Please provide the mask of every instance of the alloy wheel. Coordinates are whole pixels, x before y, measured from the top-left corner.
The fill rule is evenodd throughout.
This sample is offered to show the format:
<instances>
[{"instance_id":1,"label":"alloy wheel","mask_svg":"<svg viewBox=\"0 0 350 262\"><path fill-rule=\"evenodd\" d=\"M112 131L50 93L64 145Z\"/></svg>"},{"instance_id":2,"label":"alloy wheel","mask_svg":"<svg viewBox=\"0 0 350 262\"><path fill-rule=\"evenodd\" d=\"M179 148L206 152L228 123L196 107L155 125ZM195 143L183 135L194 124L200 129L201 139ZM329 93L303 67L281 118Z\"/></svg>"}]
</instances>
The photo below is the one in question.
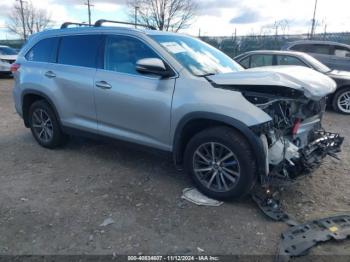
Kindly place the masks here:
<instances>
[{"instance_id":1,"label":"alloy wheel","mask_svg":"<svg viewBox=\"0 0 350 262\"><path fill-rule=\"evenodd\" d=\"M350 91L348 91L343 93L338 97L338 99L337 103L339 110L340 110L345 113L350 113Z\"/></svg>"},{"instance_id":2,"label":"alloy wheel","mask_svg":"<svg viewBox=\"0 0 350 262\"><path fill-rule=\"evenodd\" d=\"M53 137L53 128L52 121L48 114L45 110L38 108L33 111L32 118L32 124L33 130L38 139L45 143L46 143L50 142Z\"/></svg>"},{"instance_id":3,"label":"alloy wheel","mask_svg":"<svg viewBox=\"0 0 350 262\"><path fill-rule=\"evenodd\" d=\"M229 191L235 187L239 179L240 175L240 168L239 163L234 153L227 147L220 143L214 142L208 142L200 145L194 153L193 158L193 164L194 172L196 176L203 185L209 189L218 192L225 192Z\"/></svg>"}]
</instances>

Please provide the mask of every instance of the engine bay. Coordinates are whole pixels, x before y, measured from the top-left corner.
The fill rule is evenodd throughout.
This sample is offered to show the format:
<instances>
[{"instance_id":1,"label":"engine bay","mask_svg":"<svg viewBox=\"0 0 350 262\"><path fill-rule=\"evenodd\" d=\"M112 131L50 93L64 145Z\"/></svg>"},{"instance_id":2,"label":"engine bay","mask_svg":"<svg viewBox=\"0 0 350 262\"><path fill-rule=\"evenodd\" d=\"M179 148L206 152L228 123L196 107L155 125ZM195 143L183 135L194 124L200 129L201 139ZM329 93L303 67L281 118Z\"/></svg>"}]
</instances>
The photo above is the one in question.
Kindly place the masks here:
<instances>
[{"instance_id":1,"label":"engine bay","mask_svg":"<svg viewBox=\"0 0 350 262\"><path fill-rule=\"evenodd\" d=\"M270 95L253 93L248 94L243 94L247 100L254 104L269 115L273 119L258 131L266 152L266 160L268 164L267 176L261 181L271 185L291 182L300 176L310 173L321 164L321 160L328 155L336 158L336 153L340 152L340 147L344 139L337 134L326 132L321 125L322 116L326 108L326 98L316 101L301 97L297 98L281 97Z\"/></svg>"}]
</instances>

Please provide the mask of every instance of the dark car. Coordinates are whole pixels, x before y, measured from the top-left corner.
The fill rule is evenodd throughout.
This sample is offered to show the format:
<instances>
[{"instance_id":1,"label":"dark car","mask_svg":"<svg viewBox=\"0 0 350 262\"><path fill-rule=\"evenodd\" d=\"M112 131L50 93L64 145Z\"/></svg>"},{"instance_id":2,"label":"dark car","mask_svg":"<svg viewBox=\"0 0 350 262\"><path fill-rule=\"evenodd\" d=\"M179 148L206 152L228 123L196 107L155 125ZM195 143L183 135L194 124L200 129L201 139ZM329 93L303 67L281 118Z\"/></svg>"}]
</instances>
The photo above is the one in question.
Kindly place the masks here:
<instances>
[{"instance_id":1,"label":"dark car","mask_svg":"<svg viewBox=\"0 0 350 262\"><path fill-rule=\"evenodd\" d=\"M300 40L302 41L297 41L289 43L283 46L281 50L292 51L297 51L306 53L312 56L330 68L340 70L350 71L350 46L345 44L334 42L327 41L305 40Z\"/></svg>"},{"instance_id":2,"label":"dark car","mask_svg":"<svg viewBox=\"0 0 350 262\"><path fill-rule=\"evenodd\" d=\"M338 112L345 114L350 114L350 72L346 71L332 70L328 67L309 55L301 52L283 51L275 51L264 50L260 51L253 51L242 54L234 58L237 62L247 69L250 68L268 66L276 66L293 65L309 67L330 77L337 82L337 91L328 97L330 105Z\"/></svg>"}]
</instances>

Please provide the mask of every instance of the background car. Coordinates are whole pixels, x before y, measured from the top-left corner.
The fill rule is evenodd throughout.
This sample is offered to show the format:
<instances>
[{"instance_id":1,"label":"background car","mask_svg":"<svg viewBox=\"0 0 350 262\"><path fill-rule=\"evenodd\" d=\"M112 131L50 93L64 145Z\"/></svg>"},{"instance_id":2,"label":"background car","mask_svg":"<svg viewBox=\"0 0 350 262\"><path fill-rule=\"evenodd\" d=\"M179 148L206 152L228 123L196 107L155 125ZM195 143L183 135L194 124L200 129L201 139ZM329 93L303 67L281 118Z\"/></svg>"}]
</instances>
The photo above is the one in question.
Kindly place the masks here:
<instances>
[{"instance_id":1,"label":"background car","mask_svg":"<svg viewBox=\"0 0 350 262\"><path fill-rule=\"evenodd\" d=\"M15 49L9 48L11 47L1 45L0 48L0 73L3 74L10 74L11 72L10 67L11 69L11 65L17 58L17 52Z\"/></svg>"},{"instance_id":2,"label":"background car","mask_svg":"<svg viewBox=\"0 0 350 262\"><path fill-rule=\"evenodd\" d=\"M264 50L260 51L254 51L245 53L238 56L234 59L245 68L251 68L267 66L272 66L295 65L308 67L325 74L337 82L337 89L335 93L327 98L334 109L338 112L346 114L350 114L350 72L346 71L332 70L328 67L309 55L301 52L283 51L275 51Z\"/></svg>"},{"instance_id":3,"label":"background car","mask_svg":"<svg viewBox=\"0 0 350 262\"><path fill-rule=\"evenodd\" d=\"M334 69L350 71L350 46L348 45L335 42L321 41L304 40L302 41L298 41L289 43L282 48L282 50L298 51L307 53L311 55L332 69Z\"/></svg>"}]
</instances>

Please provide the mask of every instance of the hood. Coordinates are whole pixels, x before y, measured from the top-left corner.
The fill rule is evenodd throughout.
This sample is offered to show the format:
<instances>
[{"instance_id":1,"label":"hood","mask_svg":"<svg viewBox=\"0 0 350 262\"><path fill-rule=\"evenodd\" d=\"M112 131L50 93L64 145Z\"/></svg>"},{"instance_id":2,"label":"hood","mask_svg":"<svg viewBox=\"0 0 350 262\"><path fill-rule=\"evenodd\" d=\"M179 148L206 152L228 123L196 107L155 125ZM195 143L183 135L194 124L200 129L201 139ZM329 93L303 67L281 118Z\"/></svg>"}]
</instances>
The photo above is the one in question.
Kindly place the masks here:
<instances>
[{"instance_id":1,"label":"hood","mask_svg":"<svg viewBox=\"0 0 350 262\"><path fill-rule=\"evenodd\" d=\"M350 80L350 72L348 71L333 70L326 74L330 77L338 78L346 80Z\"/></svg>"},{"instance_id":2,"label":"hood","mask_svg":"<svg viewBox=\"0 0 350 262\"><path fill-rule=\"evenodd\" d=\"M244 86L256 86L256 90L259 90L258 86L264 86L266 87L271 86L271 94L275 93L278 88L282 92L289 88L295 90L302 92L307 98L314 100L319 100L323 97L335 91L336 87L336 82L327 76L314 70L305 67L297 66L272 66L270 67L260 67L236 72L219 74L210 76L207 77L217 85L230 86L239 86L241 90L244 90Z\"/></svg>"},{"instance_id":3,"label":"hood","mask_svg":"<svg viewBox=\"0 0 350 262\"><path fill-rule=\"evenodd\" d=\"M17 55L1 55L0 53L0 59L9 60L16 60L17 59Z\"/></svg>"}]
</instances>

